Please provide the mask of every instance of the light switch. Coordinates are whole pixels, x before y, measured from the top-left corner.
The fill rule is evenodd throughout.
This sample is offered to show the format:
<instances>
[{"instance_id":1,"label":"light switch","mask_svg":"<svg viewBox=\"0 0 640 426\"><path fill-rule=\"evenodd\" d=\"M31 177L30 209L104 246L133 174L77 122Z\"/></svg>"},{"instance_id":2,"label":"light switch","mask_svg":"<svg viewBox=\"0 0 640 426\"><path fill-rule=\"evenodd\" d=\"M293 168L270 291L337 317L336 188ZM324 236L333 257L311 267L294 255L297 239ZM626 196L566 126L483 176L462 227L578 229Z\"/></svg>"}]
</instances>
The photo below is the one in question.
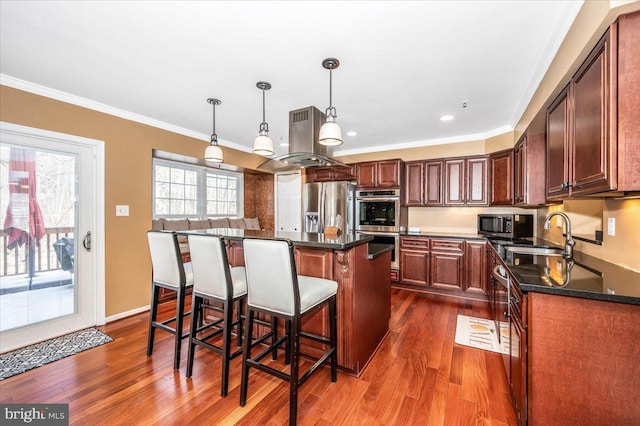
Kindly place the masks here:
<instances>
[{"instance_id":1,"label":"light switch","mask_svg":"<svg viewBox=\"0 0 640 426\"><path fill-rule=\"evenodd\" d=\"M608 218L608 222L607 233L608 236L615 236L615 218Z\"/></svg>"},{"instance_id":2,"label":"light switch","mask_svg":"<svg viewBox=\"0 0 640 426\"><path fill-rule=\"evenodd\" d=\"M116 205L116 216L129 216L129 205Z\"/></svg>"}]
</instances>

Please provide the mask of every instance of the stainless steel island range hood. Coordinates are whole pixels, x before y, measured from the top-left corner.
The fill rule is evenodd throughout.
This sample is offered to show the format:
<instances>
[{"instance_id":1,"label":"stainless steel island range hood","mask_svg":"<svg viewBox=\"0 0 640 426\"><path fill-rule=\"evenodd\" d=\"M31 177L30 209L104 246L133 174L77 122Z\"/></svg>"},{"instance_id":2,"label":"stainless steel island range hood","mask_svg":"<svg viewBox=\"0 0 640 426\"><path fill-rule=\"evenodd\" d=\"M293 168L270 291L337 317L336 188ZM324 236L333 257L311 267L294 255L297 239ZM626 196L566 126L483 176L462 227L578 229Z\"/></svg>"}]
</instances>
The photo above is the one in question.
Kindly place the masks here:
<instances>
[{"instance_id":1,"label":"stainless steel island range hood","mask_svg":"<svg viewBox=\"0 0 640 426\"><path fill-rule=\"evenodd\" d=\"M265 162L258 167L258 170L273 172L287 171L309 167L338 165L343 166L344 164L332 158L332 148L318 144L320 126L325 122L325 115L313 105L305 108L295 110L289 112L289 153L275 157Z\"/></svg>"}]
</instances>

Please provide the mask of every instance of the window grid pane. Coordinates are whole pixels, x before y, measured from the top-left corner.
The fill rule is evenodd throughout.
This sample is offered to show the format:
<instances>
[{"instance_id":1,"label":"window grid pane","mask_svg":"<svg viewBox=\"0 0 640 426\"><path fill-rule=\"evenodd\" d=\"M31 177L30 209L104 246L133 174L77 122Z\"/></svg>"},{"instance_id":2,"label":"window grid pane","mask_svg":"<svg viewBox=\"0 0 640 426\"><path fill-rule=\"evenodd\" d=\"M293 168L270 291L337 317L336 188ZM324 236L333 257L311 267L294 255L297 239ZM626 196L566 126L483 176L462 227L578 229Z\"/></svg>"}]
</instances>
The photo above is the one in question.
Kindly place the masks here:
<instances>
[{"instance_id":1,"label":"window grid pane","mask_svg":"<svg viewBox=\"0 0 640 426\"><path fill-rule=\"evenodd\" d=\"M242 214L241 204L242 196L242 176L229 175L226 171L220 173L201 168L195 169L161 160L154 164L154 212L156 217L195 217L202 218L220 216L236 216ZM201 188L203 182L205 187ZM205 198L200 200L200 196Z\"/></svg>"}]
</instances>

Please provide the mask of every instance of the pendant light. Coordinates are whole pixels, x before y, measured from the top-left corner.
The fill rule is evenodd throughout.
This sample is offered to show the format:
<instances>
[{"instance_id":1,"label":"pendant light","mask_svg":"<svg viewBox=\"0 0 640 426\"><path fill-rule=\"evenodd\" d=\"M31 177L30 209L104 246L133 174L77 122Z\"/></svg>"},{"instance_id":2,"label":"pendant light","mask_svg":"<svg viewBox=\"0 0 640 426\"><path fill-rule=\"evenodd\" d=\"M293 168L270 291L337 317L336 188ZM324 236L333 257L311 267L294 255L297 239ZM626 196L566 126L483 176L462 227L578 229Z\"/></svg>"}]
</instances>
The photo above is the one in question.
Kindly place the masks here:
<instances>
[{"instance_id":1,"label":"pendant light","mask_svg":"<svg viewBox=\"0 0 640 426\"><path fill-rule=\"evenodd\" d=\"M207 147L205 151L204 158L206 161L222 163L223 161L223 153L221 149L218 145L217 135L215 131L215 110L216 106L221 104L220 100L213 98L208 98L207 101L209 104L213 105L213 130L211 136L210 146Z\"/></svg>"},{"instance_id":2,"label":"pendant light","mask_svg":"<svg viewBox=\"0 0 640 426\"><path fill-rule=\"evenodd\" d=\"M324 123L320 129L319 136L319 144L326 146L337 146L343 144L341 127L336 122L336 111L332 104L332 70L338 68L340 63L338 59L334 58L327 58L322 61L322 66L330 71L330 106L325 110L326 118L326 123Z\"/></svg>"},{"instance_id":3,"label":"pendant light","mask_svg":"<svg viewBox=\"0 0 640 426\"><path fill-rule=\"evenodd\" d=\"M268 135L268 125L265 118L265 91L271 89L271 83L261 81L256 84L257 87L262 90L263 100L263 119L259 129L259 135L255 138L253 146L253 153L265 156L270 156L274 154L274 147L272 139Z\"/></svg>"}]
</instances>

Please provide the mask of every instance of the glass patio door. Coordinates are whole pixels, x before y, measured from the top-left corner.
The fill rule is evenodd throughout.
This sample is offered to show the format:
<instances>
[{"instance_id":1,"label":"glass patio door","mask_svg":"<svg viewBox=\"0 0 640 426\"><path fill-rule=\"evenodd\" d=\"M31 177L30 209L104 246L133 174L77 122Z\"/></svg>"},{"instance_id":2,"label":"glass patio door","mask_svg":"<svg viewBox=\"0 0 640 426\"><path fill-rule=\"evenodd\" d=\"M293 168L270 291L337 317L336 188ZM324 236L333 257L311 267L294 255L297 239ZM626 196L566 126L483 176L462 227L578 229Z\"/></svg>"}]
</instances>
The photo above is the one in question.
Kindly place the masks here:
<instances>
[{"instance_id":1,"label":"glass patio door","mask_svg":"<svg viewBox=\"0 0 640 426\"><path fill-rule=\"evenodd\" d=\"M95 241L97 233L97 196L101 191L95 191L99 167L95 167L97 149L101 149L100 144L65 135L1 123L0 132L0 248L2 255L0 259L0 348L2 352L94 325L104 319L104 313L97 309L100 292L98 286Z\"/></svg>"}]
</instances>

